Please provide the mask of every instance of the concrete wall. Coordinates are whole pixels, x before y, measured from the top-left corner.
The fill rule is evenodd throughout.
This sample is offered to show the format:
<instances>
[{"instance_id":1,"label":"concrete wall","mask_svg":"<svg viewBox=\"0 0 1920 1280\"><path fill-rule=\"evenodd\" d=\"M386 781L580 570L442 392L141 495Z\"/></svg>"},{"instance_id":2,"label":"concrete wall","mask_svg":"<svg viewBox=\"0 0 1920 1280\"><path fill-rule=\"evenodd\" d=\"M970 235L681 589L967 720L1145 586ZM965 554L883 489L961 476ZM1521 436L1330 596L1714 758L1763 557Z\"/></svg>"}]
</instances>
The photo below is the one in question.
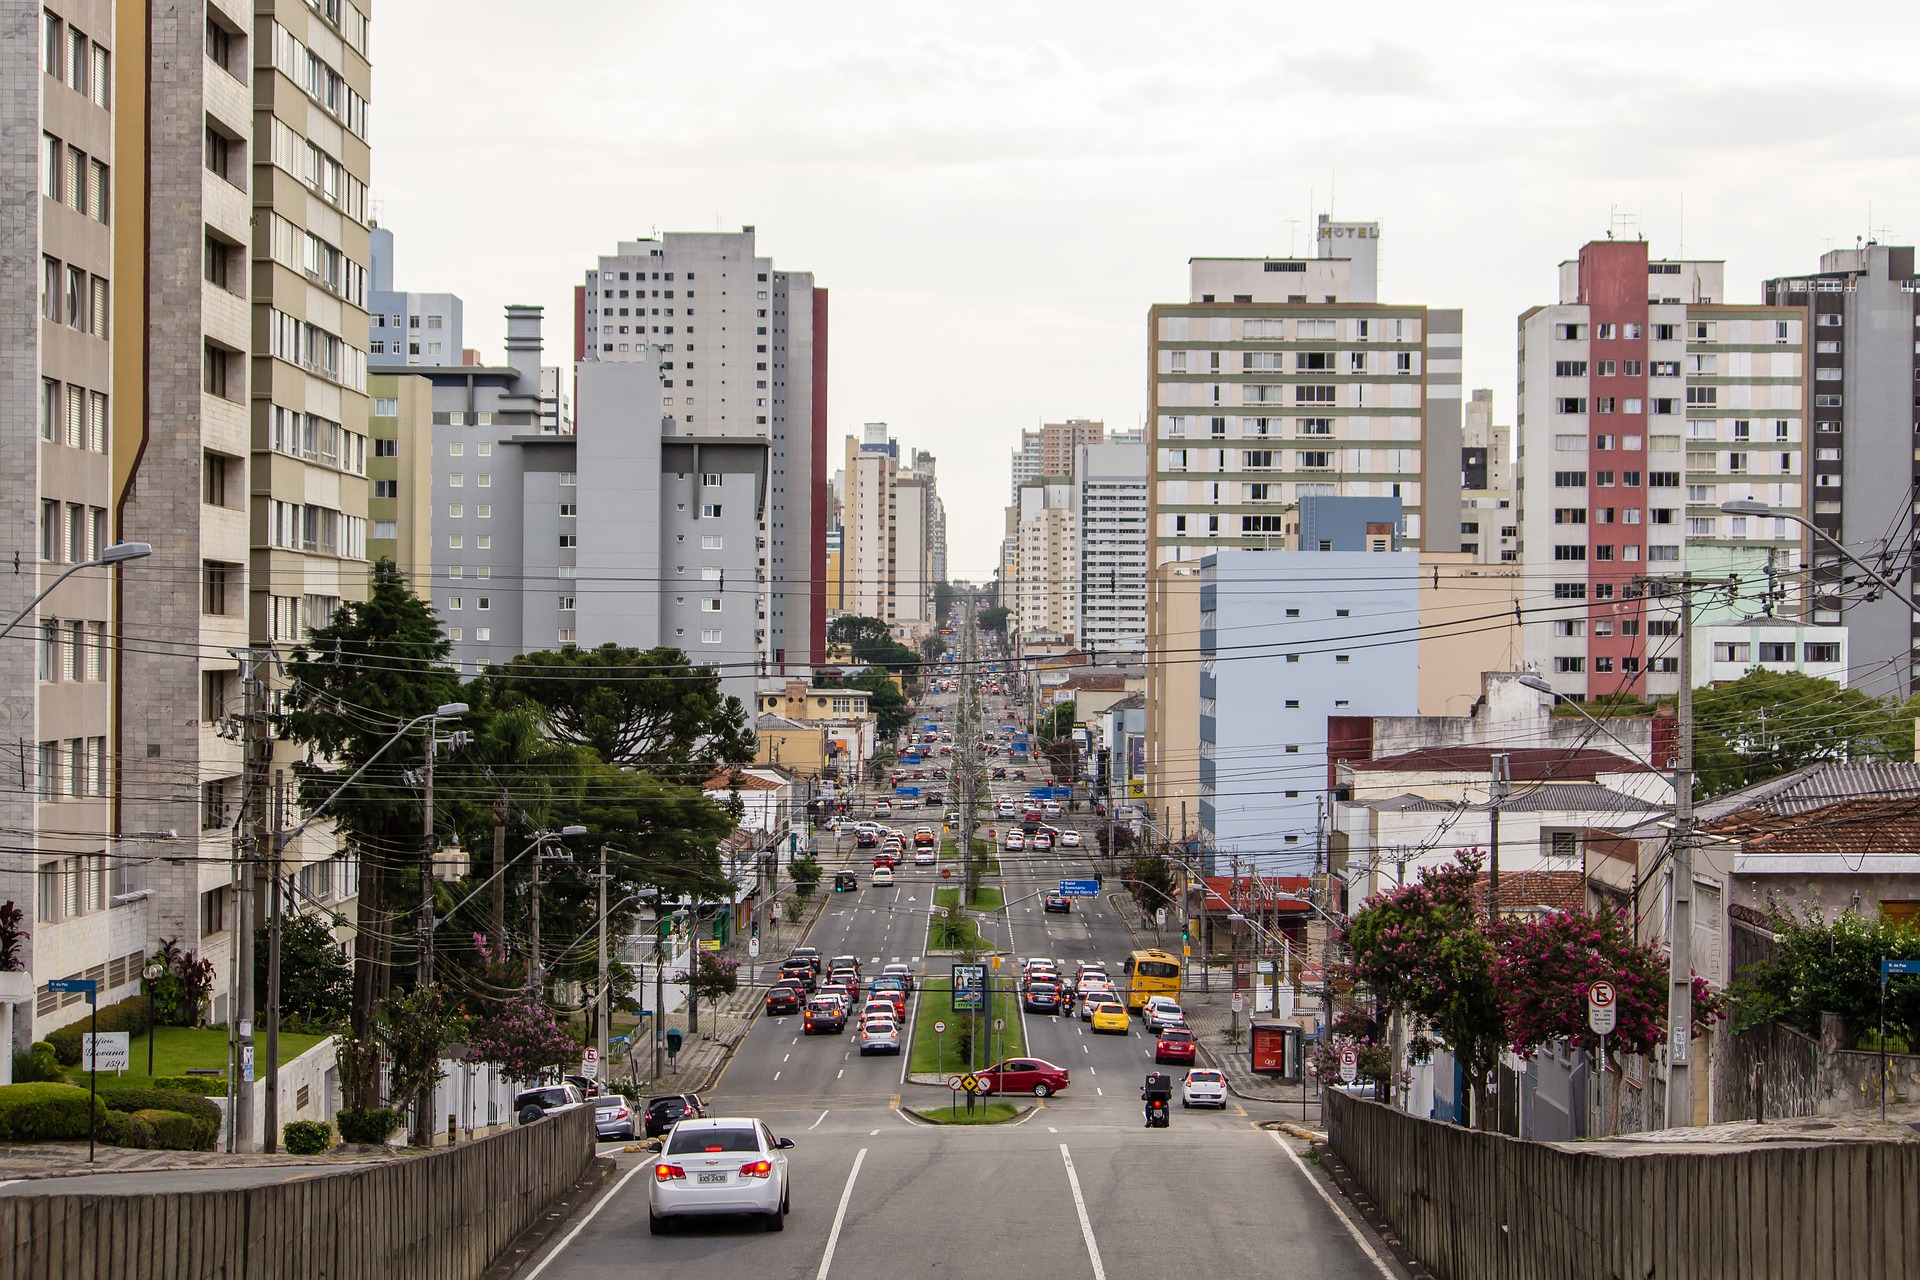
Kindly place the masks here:
<instances>
[{"instance_id":1,"label":"concrete wall","mask_svg":"<svg viewBox=\"0 0 1920 1280\"><path fill-rule=\"evenodd\" d=\"M1714 1071L1713 1123L1755 1119L1756 1099L1766 1120L1810 1116L1830 1116L1877 1110L1880 1100L1882 1061L1878 1053L1837 1048L1846 1041L1846 1031L1837 1015L1822 1016L1822 1035L1817 1039L1780 1023L1767 1023L1744 1034L1723 1036ZM1906 1106L1920 1098L1920 1054L1889 1054L1886 1059L1886 1092L1889 1106Z\"/></svg>"}]
</instances>

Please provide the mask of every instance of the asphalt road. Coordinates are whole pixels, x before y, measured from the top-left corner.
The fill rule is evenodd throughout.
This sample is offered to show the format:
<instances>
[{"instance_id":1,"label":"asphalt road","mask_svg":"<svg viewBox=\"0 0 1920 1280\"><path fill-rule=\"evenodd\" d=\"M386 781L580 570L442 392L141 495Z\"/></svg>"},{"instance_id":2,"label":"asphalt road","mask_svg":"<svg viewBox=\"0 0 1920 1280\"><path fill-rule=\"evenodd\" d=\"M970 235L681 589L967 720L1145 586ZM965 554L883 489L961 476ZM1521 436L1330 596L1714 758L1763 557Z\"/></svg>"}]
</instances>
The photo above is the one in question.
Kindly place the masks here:
<instances>
[{"instance_id":1,"label":"asphalt road","mask_svg":"<svg viewBox=\"0 0 1920 1280\"><path fill-rule=\"evenodd\" d=\"M758 1116L778 1135L793 1138L791 1212L784 1234L765 1234L757 1221L714 1220L684 1225L673 1235L653 1237L647 1229L647 1155L621 1153L613 1186L566 1234L522 1271L521 1280L596 1280L637 1267L761 1277L803 1277L1017 1273L1048 1277L1147 1278L1194 1271L1332 1280L1396 1274L1376 1263L1293 1154L1294 1141L1258 1128L1279 1109L1235 1102L1222 1112L1175 1111L1169 1130L1145 1130L1137 1097L1141 1078L1152 1066L1152 1041L1137 1022L1128 1037L1093 1036L1077 1018L1026 1015L1027 1051L1071 1070L1069 1090L1038 1103L1017 1123L983 1128L925 1126L899 1107L945 1105L944 1089L903 1083L905 1056L861 1059L847 1036L803 1036L798 1017L759 1018L709 1098L715 1114ZM984 934L1011 954L1119 962L1134 943L1125 925L1101 899L1079 900L1070 914L1045 914L1039 895L1063 878L1092 878L1094 846L1083 849L1001 856L1008 908ZM948 959L925 956L927 914L937 874L906 863L893 889L863 889L831 898L808 941L825 955L856 954L869 977L890 962L943 976ZM827 870L871 863L848 839L840 855L823 846ZM918 809L891 819L906 829L940 815ZM994 783L1022 795L1024 782Z\"/></svg>"}]
</instances>

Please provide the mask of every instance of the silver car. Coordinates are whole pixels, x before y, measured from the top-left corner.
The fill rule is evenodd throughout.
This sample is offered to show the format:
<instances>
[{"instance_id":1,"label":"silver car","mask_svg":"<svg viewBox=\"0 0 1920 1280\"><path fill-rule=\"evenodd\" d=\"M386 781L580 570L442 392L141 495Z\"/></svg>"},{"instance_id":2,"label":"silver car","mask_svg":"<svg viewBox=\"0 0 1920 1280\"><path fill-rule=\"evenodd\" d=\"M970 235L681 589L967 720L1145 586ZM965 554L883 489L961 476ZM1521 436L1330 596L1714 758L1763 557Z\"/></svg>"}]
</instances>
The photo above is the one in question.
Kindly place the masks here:
<instances>
[{"instance_id":1,"label":"silver car","mask_svg":"<svg viewBox=\"0 0 1920 1280\"><path fill-rule=\"evenodd\" d=\"M791 1139L774 1137L763 1121L746 1118L687 1119L674 1126L653 1164L653 1176L648 1180L649 1224L652 1234L664 1234L677 1217L734 1214L760 1215L768 1231L781 1231L789 1208L787 1151L794 1145Z\"/></svg>"},{"instance_id":2,"label":"silver car","mask_svg":"<svg viewBox=\"0 0 1920 1280\"><path fill-rule=\"evenodd\" d=\"M855 1038L860 1054L864 1056L874 1053L900 1054L902 1045L898 1025L893 1019L874 1016L867 1018Z\"/></svg>"}]
</instances>

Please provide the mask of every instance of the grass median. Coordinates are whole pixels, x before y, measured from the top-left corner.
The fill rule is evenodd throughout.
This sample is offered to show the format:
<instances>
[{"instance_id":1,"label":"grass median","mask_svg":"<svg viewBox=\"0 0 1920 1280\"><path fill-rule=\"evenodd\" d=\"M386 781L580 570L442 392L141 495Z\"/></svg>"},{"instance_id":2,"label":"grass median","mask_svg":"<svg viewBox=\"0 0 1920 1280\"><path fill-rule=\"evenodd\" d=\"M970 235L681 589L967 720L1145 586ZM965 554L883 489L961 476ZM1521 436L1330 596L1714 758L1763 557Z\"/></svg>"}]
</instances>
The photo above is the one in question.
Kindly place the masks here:
<instances>
[{"instance_id":1,"label":"grass median","mask_svg":"<svg viewBox=\"0 0 1920 1280\"><path fill-rule=\"evenodd\" d=\"M1015 1119L1020 1113L1020 1106L1012 1102L977 1100L974 1109L970 1114L964 1103L953 1106L919 1110L915 1113L932 1123L947 1125L979 1125L1004 1123Z\"/></svg>"},{"instance_id":2,"label":"grass median","mask_svg":"<svg viewBox=\"0 0 1920 1280\"><path fill-rule=\"evenodd\" d=\"M973 1046L970 1058L967 1050L971 1041L967 1028L977 1015L952 1012L950 978L927 979L916 1007L909 1066L910 1073L956 1074L1026 1053L1016 995L1005 987L1012 982L1008 971L988 971L994 985L994 1015L1004 1022L1004 1031L990 1032L990 1024L982 1028L982 1040L991 1033L992 1060L985 1058L988 1047L984 1042ZM947 1028L944 1034L936 1033L934 1023L943 1022Z\"/></svg>"}]
</instances>

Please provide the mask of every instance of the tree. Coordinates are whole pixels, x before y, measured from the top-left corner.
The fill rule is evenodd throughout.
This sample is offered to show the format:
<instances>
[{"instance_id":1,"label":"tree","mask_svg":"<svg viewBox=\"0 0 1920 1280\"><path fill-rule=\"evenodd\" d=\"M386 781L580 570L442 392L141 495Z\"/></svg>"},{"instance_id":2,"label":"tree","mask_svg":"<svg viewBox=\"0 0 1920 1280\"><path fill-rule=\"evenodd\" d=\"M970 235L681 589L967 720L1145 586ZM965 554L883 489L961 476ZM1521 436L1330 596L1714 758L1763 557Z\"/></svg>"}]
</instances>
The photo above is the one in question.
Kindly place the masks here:
<instances>
[{"instance_id":1,"label":"tree","mask_svg":"<svg viewBox=\"0 0 1920 1280\"><path fill-rule=\"evenodd\" d=\"M329 625L318 629L292 655L280 729L283 737L307 747L312 761L297 768L302 804L318 807L348 775L385 749L397 727L459 697L459 679L446 662L450 647L429 606L412 592L391 560L374 565L367 601L342 604ZM415 913L421 845L419 796L404 775L422 747L419 739L395 745L330 810L347 850L360 867L353 995L350 1012L355 1037L370 1036L373 1010L392 982L394 939L414 936L400 921Z\"/></svg>"},{"instance_id":2,"label":"tree","mask_svg":"<svg viewBox=\"0 0 1920 1280\"><path fill-rule=\"evenodd\" d=\"M440 986L427 984L382 1002L374 1022L375 1034L390 1063L389 1100L392 1107L403 1111L426 1099L445 1074L439 1065L445 1048L460 1026L460 1019ZM430 1146L433 1122L423 1105L416 1114L413 1145Z\"/></svg>"},{"instance_id":3,"label":"tree","mask_svg":"<svg viewBox=\"0 0 1920 1280\"><path fill-rule=\"evenodd\" d=\"M563 1067L580 1060L581 1044L559 1021L552 1010L532 995L504 999L495 1012L474 1021L468 1031L468 1059L495 1064L510 1078L530 1084L538 1080L546 1069Z\"/></svg>"},{"instance_id":4,"label":"tree","mask_svg":"<svg viewBox=\"0 0 1920 1280\"><path fill-rule=\"evenodd\" d=\"M353 982L353 968L340 944L335 941L327 918L315 913L288 917L281 926L280 1009L283 1027L334 1028L345 1022L349 1014ZM264 926L257 933L255 948L255 986L259 1007L264 1010L267 998L268 929Z\"/></svg>"},{"instance_id":5,"label":"tree","mask_svg":"<svg viewBox=\"0 0 1920 1280\"><path fill-rule=\"evenodd\" d=\"M1704 795L1722 795L1824 760L1893 760L1910 758L1913 748L1912 720L1888 702L1819 677L1754 668L1739 680L1698 691L1694 700L1696 724L1695 761Z\"/></svg>"},{"instance_id":6,"label":"tree","mask_svg":"<svg viewBox=\"0 0 1920 1280\"><path fill-rule=\"evenodd\" d=\"M1476 917L1474 892L1479 870L1479 855L1467 852L1452 864L1425 869L1417 883L1397 886L1371 898L1339 930L1339 940L1350 952L1345 976L1369 989L1382 1011L1414 1019L1413 1050L1419 1056L1429 1049L1428 1032L1443 1042L1462 1067L1473 1090L1476 1117L1483 1128L1492 1122L1487 1081L1507 1036L1503 1010L1495 980L1496 947Z\"/></svg>"},{"instance_id":7,"label":"tree","mask_svg":"<svg viewBox=\"0 0 1920 1280\"><path fill-rule=\"evenodd\" d=\"M1040 724L1040 737L1046 741L1055 741L1070 737L1077 715L1077 708L1075 700L1068 700L1055 704L1042 718Z\"/></svg>"},{"instance_id":8,"label":"tree","mask_svg":"<svg viewBox=\"0 0 1920 1280\"><path fill-rule=\"evenodd\" d=\"M541 708L549 735L558 741L590 749L607 764L639 769L677 782L698 783L722 766L749 763L755 754L755 739L744 707L737 698L723 694L715 668L694 665L681 650L666 646L643 650L608 643L595 648L526 653L490 670L484 680Z\"/></svg>"},{"instance_id":9,"label":"tree","mask_svg":"<svg viewBox=\"0 0 1920 1280\"><path fill-rule=\"evenodd\" d=\"M829 644L847 646L857 662L863 660L858 656L861 649L871 649L892 643L891 631L887 624L879 618L848 614L834 618L828 623L827 638Z\"/></svg>"},{"instance_id":10,"label":"tree","mask_svg":"<svg viewBox=\"0 0 1920 1280\"><path fill-rule=\"evenodd\" d=\"M809 854L790 859L788 866L788 874L793 883L796 894L803 900L810 897L816 890L823 874L821 864L813 855Z\"/></svg>"},{"instance_id":11,"label":"tree","mask_svg":"<svg viewBox=\"0 0 1920 1280\"><path fill-rule=\"evenodd\" d=\"M1513 1051L1527 1058L1549 1043L1566 1040L1587 1051L1597 1051L1599 1038L1588 1027L1588 990L1595 981L1609 980L1616 993L1617 1022L1609 1038L1609 1049L1630 1054L1651 1054L1664 1038L1668 992L1668 962L1657 948L1635 942L1619 912L1606 907L1596 916L1582 909L1559 911L1513 926L1504 940L1494 973Z\"/></svg>"},{"instance_id":12,"label":"tree","mask_svg":"<svg viewBox=\"0 0 1920 1280\"><path fill-rule=\"evenodd\" d=\"M977 617L979 626L982 631L1005 636L1011 609L1001 606L994 606L978 610Z\"/></svg>"},{"instance_id":13,"label":"tree","mask_svg":"<svg viewBox=\"0 0 1920 1280\"><path fill-rule=\"evenodd\" d=\"M1920 924L1897 924L1848 909L1830 918L1814 907L1801 914L1773 902L1767 916L1776 944L1766 959L1740 971L1729 993L1736 1032L1770 1021L1779 1021L1818 1037L1822 1011L1840 1014L1855 1045L1878 1033L1879 965L1883 957L1920 960ZM1890 1049L1896 1038L1909 1050L1920 1043L1920 982L1909 979L1889 983L1886 1007Z\"/></svg>"},{"instance_id":14,"label":"tree","mask_svg":"<svg viewBox=\"0 0 1920 1280\"><path fill-rule=\"evenodd\" d=\"M26 967L23 944L32 935L22 927L26 914L11 899L0 905L0 972L18 971ZM11 1050L0 1045L0 1049Z\"/></svg>"}]
</instances>

